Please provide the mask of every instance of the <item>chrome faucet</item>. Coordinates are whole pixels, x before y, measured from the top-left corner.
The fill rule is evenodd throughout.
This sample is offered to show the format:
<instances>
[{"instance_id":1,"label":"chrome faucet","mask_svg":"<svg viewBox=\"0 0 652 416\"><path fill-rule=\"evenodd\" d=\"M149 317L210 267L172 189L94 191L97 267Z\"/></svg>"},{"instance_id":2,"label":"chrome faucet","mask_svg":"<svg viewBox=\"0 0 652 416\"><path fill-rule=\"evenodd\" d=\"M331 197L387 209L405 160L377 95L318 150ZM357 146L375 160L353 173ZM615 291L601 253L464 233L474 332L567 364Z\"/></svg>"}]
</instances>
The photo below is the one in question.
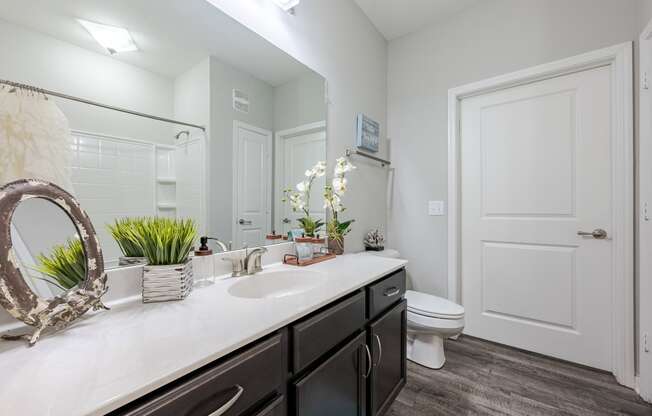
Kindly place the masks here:
<instances>
[{"instance_id":1,"label":"chrome faucet","mask_svg":"<svg viewBox=\"0 0 652 416\"><path fill-rule=\"evenodd\" d=\"M244 266L247 275L251 275L263 270L262 266L262 262L261 258L263 254L267 253L267 248L263 247L259 247L254 249L250 252L246 253L244 261Z\"/></svg>"},{"instance_id":2,"label":"chrome faucet","mask_svg":"<svg viewBox=\"0 0 652 416\"><path fill-rule=\"evenodd\" d=\"M256 248L249 252L247 246L244 246L245 252L245 257L233 257L223 258L224 261L230 261L232 264L232 277L238 277L246 275L252 275L263 270L261 256L267 252L267 248L263 247Z\"/></svg>"},{"instance_id":3,"label":"chrome faucet","mask_svg":"<svg viewBox=\"0 0 652 416\"><path fill-rule=\"evenodd\" d=\"M200 240L202 245L206 245L209 240L214 241L216 245L218 245L222 252L226 252L231 251L232 247L232 243L230 242L229 241L228 245L216 238L203 236Z\"/></svg>"}]
</instances>

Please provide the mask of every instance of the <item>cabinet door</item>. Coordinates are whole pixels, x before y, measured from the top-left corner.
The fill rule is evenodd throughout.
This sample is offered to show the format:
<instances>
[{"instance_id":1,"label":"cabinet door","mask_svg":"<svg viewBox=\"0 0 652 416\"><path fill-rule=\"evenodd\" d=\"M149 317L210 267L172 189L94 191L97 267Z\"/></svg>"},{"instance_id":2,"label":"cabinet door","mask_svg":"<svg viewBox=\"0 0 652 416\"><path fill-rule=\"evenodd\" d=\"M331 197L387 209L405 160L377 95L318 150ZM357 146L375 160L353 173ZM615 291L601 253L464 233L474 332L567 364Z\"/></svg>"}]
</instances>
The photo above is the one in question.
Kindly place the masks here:
<instances>
[{"instance_id":1,"label":"cabinet door","mask_svg":"<svg viewBox=\"0 0 652 416\"><path fill-rule=\"evenodd\" d=\"M405 299L376 320L370 325L368 342L372 351L373 361L372 374L370 380L370 416L376 416L384 414L388 409L406 382L407 301Z\"/></svg>"},{"instance_id":2,"label":"cabinet door","mask_svg":"<svg viewBox=\"0 0 652 416\"><path fill-rule=\"evenodd\" d=\"M366 334L362 333L339 350L313 371L294 383L295 402L294 415L299 416L366 416L367 386L367 377L371 369L370 355L367 350L366 339Z\"/></svg>"}]
</instances>

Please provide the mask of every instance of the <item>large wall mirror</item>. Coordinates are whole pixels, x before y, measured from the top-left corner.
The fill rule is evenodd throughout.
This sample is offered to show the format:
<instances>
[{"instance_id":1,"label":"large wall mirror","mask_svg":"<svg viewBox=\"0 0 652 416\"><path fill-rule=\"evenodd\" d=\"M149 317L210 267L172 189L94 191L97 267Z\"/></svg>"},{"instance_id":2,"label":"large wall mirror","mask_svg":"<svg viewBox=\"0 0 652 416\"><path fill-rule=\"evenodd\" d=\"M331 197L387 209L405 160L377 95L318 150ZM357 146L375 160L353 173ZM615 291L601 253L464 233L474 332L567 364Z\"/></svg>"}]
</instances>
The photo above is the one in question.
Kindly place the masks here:
<instances>
[{"instance_id":1,"label":"large wall mirror","mask_svg":"<svg viewBox=\"0 0 652 416\"><path fill-rule=\"evenodd\" d=\"M296 185L316 162L326 160L326 128L325 79L203 0L60 0L0 0L0 79L30 85L111 106L187 123L175 124L0 84L0 112L4 133L0 134L0 162L7 168L0 172L0 184L24 177L38 177L56 183L76 197L94 222L107 266L116 268L122 253L105 226L125 217L158 216L194 218L201 234L216 238L235 249L269 244L266 236L273 231L281 235L298 226L291 209L282 202L283 190ZM62 230L29 219L57 220L36 202L17 218L16 237L25 236L25 256L43 251L42 247L62 242ZM317 192L310 203L313 217L324 216L323 204ZM50 285L43 290L58 290Z\"/></svg>"}]
</instances>

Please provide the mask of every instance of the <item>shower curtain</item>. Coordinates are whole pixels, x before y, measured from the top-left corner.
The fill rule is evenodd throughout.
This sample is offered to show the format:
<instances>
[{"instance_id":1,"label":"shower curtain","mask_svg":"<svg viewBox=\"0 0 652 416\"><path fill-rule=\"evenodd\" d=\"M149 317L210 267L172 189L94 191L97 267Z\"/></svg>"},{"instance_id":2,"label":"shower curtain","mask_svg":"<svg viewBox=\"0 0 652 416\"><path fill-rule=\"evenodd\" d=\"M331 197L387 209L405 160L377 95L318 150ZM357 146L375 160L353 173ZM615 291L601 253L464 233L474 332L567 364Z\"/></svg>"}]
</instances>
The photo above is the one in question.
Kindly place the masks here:
<instances>
[{"instance_id":1,"label":"shower curtain","mask_svg":"<svg viewBox=\"0 0 652 416\"><path fill-rule=\"evenodd\" d=\"M71 193L73 192L70 168L72 155L69 124L67 119L55 102L42 94L14 87L0 86L0 186L11 181L24 178L32 178L46 180L56 184Z\"/></svg>"}]
</instances>

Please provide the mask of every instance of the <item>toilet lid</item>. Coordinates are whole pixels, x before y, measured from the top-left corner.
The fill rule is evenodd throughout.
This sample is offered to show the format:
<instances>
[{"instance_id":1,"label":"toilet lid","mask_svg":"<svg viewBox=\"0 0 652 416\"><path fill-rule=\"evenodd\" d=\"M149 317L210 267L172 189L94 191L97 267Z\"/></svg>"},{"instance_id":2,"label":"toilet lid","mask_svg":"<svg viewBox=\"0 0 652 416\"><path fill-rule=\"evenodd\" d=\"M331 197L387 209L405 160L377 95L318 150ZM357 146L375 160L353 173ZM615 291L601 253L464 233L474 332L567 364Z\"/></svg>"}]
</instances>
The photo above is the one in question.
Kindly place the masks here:
<instances>
[{"instance_id":1,"label":"toilet lid","mask_svg":"<svg viewBox=\"0 0 652 416\"><path fill-rule=\"evenodd\" d=\"M458 319L464 317L464 308L460 305L443 298L419 292L408 290L406 293L406 297L408 304L408 310L413 313L421 315L443 319Z\"/></svg>"}]
</instances>

